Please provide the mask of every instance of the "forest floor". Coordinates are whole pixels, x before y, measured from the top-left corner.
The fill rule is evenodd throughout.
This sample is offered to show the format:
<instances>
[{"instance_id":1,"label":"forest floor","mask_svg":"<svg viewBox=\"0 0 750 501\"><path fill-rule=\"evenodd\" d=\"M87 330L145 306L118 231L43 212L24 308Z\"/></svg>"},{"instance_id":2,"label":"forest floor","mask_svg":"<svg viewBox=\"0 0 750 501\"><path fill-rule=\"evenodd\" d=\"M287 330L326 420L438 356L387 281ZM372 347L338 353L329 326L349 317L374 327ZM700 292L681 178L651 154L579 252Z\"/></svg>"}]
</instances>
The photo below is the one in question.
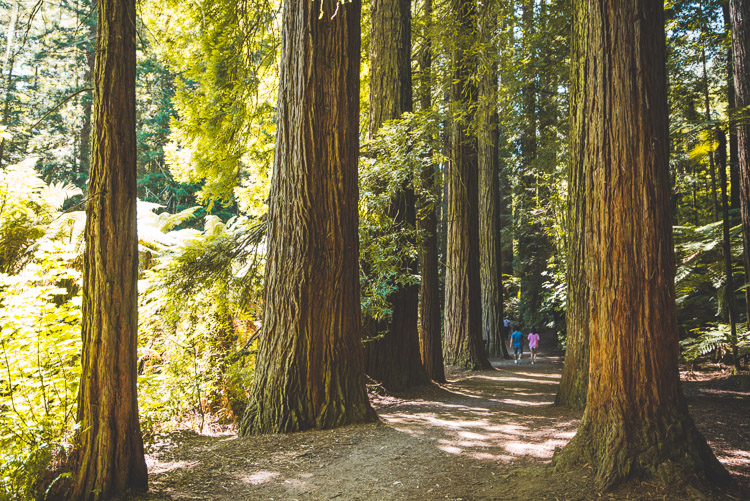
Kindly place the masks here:
<instances>
[{"instance_id":1,"label":"forest floor","mask_svg":"<svg viewBox=\"0 0 750 501\"><path fill-rule=\"evenodd\" d=\"M473 500L710 499L750 499L750 377L731 377L717 366L702 372L683 372L683 386L693 417L716 454L738 482L739 490L730 494L702 494L688 487L671 486L668 490L650 482L632 482L612 492L600 493L593 486L593 471L588 467L566 473L553 473L549 465L556 447L562 447L574 436L582 413L552 406L562 370L562 355L552 348L542 353L534 366L525 358L519 366L511 360L493 360L493 371L470 372L448 369L448 384L426 386L395 395L372 395L372 403L381 418L379 423L349 426L335 430L240 438L233 434L206 436L183 432L158 446L147 457L150 473L150 494L132 500L294 500L425 500L436 499Z\"/></svg>"}]
</instances>

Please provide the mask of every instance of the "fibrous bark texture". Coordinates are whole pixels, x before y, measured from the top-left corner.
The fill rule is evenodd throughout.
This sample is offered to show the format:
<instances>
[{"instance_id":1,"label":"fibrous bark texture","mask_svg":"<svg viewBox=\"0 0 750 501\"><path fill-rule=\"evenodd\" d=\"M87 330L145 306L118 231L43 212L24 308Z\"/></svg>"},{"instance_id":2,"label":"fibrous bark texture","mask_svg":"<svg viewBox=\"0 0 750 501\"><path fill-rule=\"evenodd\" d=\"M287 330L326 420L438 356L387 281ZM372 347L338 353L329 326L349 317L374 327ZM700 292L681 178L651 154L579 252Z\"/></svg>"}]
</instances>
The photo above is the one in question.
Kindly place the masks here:
<instances>
[{"instance_id":1,"label":"fibrous bark texture","mask_svg":"<svg viewBox=\"0 0 750 501\"><path fill-rule=\"evenodd\" d=\"M585 273L585 245L586 195L591 186L587 184L587 130L586 99L588 10L576 8L574 15L572 43L570 101L570 161L568 175L568 208L567 272L566 351L562 377L556 398L556 404L578 409L585 407L588 384L589 359L588 304L588 292Z\"/></svg>"},{"instance_id":2,"label":"fibrous bark texture","mask_svg":"<svg viewBox=\"0 0 750 501\"><path fill-rule=\"evenodd\" d=\"M497 15L490 0L485 0L479 3L479 36L482 46L486 48L481 54L478 102L478 203L482 321L482 335L489 356L507 358L508 354L503 337L503 306L502 263L499 208L500 202L498 163L498 144L499 138L497 108L497 57L492 49L492 34L497 25Z\"/></svg>"},{"instance_id":3,"label":"fibrous bark texture","mask_svg":"<svg viewBox=\"0 0 750 501\"><path fill-rule=\"evenodd\" d=\"M420 296L420 341L421 357L427 375L436 382L445 382L442 346L440 308L441 304L439 287L437 225L437 204L430 200L420 200L417 221L417 227L425 236L420 254L421 291ZM432 60L431 33L433 9L431 0L424 0L424 34L422 51L420 55L420 106L423 111L432 107L431 84L431 68ZM425 192L433 194L435 199L439 199L437 178L439 173L435 164L424 165L421 175L422 186Z\"/></svg>"},{"instance_id":4,"label":"fibrous bark texture","mask_svg":"<svg viewBox=\"0 0 750 501\"><path fill-rule=\"evenodd\" d=\"M451 90L452 131L451 162L448 177L448 197L445 296L445 334L444 355L446 363L474 370L491 367L484 350L481 334L481 298L479 264L477 138L470 133L469 126L477 100L477 90L471 79L476 69L476 59L469 50L476 35L476 4L470 0L453 0L451 5L457 24L454 42L453 65L453 84Z\"/></svg>"},{"instance_id":5,"label":"fibrous bark texture","mask_svg":"<svg viewBox=\"0 0 750 501\"><path fill-rule=\"evenodd\" d=\"M339 3L335 0L288 0L284 6L277 139L270 198L263 323L256 373L247 409L240 425L240 434L280 433L327 428L376 419L365 392L361 337L358 268L357 178L361 1Z\"/></svg>"},{"instance_id":6,"label":"fibrous bark texture","mask_svg":"<svg viewBox=\"0 0 750 501\"><path fill-rule=\"evenodd\" d=\"M590 373L586 408L577 434L555 459L557 467L588 463L595 468L598 488L607 488L630 477L650 477L666 483L692 481L696 475L716 481L728 481L728 475L694 425L679 386L677 321L674 286L675 266L670 216L664 16L661 0L575 0L575 11L588 10L588 15L576 14L575 21L588 20L584 114L586 121L586 166L591 185L586 194L585 276L589 294Z\"/></svg>"},{"instance_id":7,"label":"fibrous bark texture","mask_svg":"<svg viewBox=\"0 0 750 501\"><path fill-rule=\"evenodd\" d=\"M743 0L730 0L730 10L735 101L738 110L743 110L736 123L740 185L740 202L744 249L743 255L746 280L750 275L750 122L747 118L748 112L744 109L750 105L750 2ZM746 313L750 316L750 288L745 288Z\"/></svg>"},{"instance_id":8,"label":"fibrous bark texture","mask_svg":"<svg viewBox=\"0 0 750 501\"><path fill-rule=\"evenodd\" d=\"M86 247L84 256L82 322L82 375L78 398L77 421L81 425L74 441L80 457L72 499L81 500L107 499L128 489L143 490L147 489L147 477L137 404L137 316L138 244L136 222L136 136L135 79L136 61L135 0L103 0L98 3L98 31L93 128L93 142L85 234Z\"/></svg>"},{"instance_id":9,"label":"fibrous bark texture","mask_svg":"<svg viewBox=\"0 0 750 501\"><path fill-rule=\"evenodd\" d=\"M411 43L411 0L375 0L372 4L371 21L370 86L370 116L369 129L371 139L385 121L398 118L405 112L412 111ZM397 391L427 381L420 357L418 322L418 303L419 285L399 286L387 298L392 311L391 318L387 325L377 325L376 330L383 335L365 342L365 371L371 377L381 382L385 388ZM416 226L415 196L413 190L405 185L400 192L393 193L388 215L393 220L395 231ZM416 274L417 262L408 263L405 273Z\"/></svg>"}]
</instances>

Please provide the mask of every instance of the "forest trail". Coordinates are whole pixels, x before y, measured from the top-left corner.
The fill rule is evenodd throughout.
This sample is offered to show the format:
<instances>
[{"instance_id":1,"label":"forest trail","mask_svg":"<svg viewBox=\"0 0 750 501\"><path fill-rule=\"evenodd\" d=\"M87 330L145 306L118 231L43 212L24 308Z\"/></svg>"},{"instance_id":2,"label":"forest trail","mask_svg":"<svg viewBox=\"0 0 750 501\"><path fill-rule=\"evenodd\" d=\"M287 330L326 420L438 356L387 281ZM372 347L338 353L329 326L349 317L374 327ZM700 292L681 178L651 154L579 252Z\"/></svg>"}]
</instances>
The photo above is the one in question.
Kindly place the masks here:
<instances>
[{"instance_id":1,"label":"forest trail","mask_svg":"<svg viewBox=\"0 0 750 501\"><path fill-rule=\"evenodd\" d=\"M373 396L372 402L380 417L380 423L285 435L239 438L235 435L208 437L184 432L148 456L151 493L142 499L227 500L264 499L289 500L500 499L591 500L601 495L593 490L590 468L564 474L552 474L548 465L556 447L562 447L575 433L581 413L552 406L562 368L562 358L558 352L548 351L532 366L527 358L518 366L511 360L493 360L493 371L448 371L448 384L421 387L399 395ZM715 379L697 380L685 384L693 415L719 458L746 490L741 497L750 492L750 392L720 386ZM610 499L703 499L700 495L678 489L667 492L645 482L600 497Z\"/></svg>"}]
</instances>

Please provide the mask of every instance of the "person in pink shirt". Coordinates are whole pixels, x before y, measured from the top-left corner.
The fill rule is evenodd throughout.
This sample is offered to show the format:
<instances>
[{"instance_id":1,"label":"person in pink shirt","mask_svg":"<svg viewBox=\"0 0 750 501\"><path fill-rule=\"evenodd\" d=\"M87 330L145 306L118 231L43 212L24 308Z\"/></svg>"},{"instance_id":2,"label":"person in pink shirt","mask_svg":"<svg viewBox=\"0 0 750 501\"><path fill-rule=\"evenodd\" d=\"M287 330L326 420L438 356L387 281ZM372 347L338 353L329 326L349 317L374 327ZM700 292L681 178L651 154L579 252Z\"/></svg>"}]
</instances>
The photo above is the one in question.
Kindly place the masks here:
<instances>
[{"instance_id":1,"label":"person in pink shirt","mask_svg":"<svg viewBox=\"0 0 750 501\"><path fill-rule=\"evenodd\" d=\"M531 364L534 364L536 358L538 346L539 339L540 337L538 333L536 333L536 329L533 329L527 336L529 346L531 353Z\"/></svg>"}]
</instances>

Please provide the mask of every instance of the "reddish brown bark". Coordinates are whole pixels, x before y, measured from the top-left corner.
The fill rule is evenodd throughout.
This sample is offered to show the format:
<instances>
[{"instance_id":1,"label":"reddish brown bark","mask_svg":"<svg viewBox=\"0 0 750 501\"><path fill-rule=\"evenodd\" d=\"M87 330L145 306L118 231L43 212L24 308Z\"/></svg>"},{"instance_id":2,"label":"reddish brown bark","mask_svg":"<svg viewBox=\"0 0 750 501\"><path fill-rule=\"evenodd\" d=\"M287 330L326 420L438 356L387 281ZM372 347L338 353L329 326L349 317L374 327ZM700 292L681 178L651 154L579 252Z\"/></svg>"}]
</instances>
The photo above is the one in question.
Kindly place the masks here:
<instances>
[{"instance_id":1,"label":"reddish brown bark","mask_svg":"<svg viewBox=\"0 0 750 501\"><path fill-rule=\"evenodd\" d=\"M439 289L437 223L437 203L430 200L421 200L417 218L417 227L425 236L420 254L421 289L420 294L420 345L422 361L427 375L436 382L445 382L442 345L440 309L441 305ZM424 33L422 50L420 56L420 108L427 111L432 105L431 84L432 48L431 37L433 9L431 0L424 0ZM422 186L426 193L431 193L435 200L439 200L439 186L437 165L429 164L424 167L421 174Z\"/></svg>"},{"instance_id":2,"label":"reddish brown bark","mask_svg":"<svg viewBox=\"0 0 750 501\"><path fill-rule=\"evenodd\" d=\"M588 384L589 361L588 298L585 270L585 249L586 195L591 186L587 184L587 146L586 83L588 67L587 56L588 12L578 8L574 13L572 44L570 102L570 162L568 176L568 208L567 274L566 346L565 361L561 381L556 398L556 404L581 409L585 407Z\"/></svg>"},{"instance_id":3,"label":"reddish brown bark","mask_svg":"<svg viewBox=\"0 0 750 501\"><path fill-rule=\"evenodd\" d=\"M497 13L494 6L487 0L479 3L479 36L481 45L488 48L481 53L480 73L478 95L478 185L479 189L478 198L481 296L482 306L482 335L489 356L507 358L508 354L504 339L503 310L502 263L500 224L500 199L498 149L499 145L497 106L497 55L492 49L492 34L497 24Z\"/></svg>"},{"instance_id":4,"label":"reddish brown bark","mask_svg":"<svg viewBox=\"0 0 750 501\"><path fill-rule=\"evenodd\" d=\"M412 111L411 42L411 0L375 0L372 4L371 18L370 89L370 138L374 136L385 121L398 118L405 112ZM426 381L426 375L421 362L418 333L418 303L419 285L397 286L395 291L389 294L388 301L392 314L388 324L375 326L380 336L365 342L365 370L368 375L382 383L385 388L398 391ZM413 190L405 186L402 190L392 195L388 216L393 220L396 232L416 226L415 194ZM417 262L412 260L401 273L416 274Z\"/></svg>"},{"instance_id":5,"label":"reddish brown bark","mask_svg":"<svg viewBox=\"0 0 750 501\"><path fill-rule=\"evenodd\" d=\"M743 254L746 282L750 276L750 122L746 108L750 105L750 2L739 0L730 0L730 15L732 39L733 70L736 105L738 110L743 110L736 123L740 185L740 202L744 249ZM748 320L750 322L750 288L745 288L745 297Z\"/></svg>"},{"instance_id":6,"label":"reddish brown bark","mask_svg":"<svg viewBox=\"0 0 750 501\"><path fill-rule=\"evenodd\" d=\"M680 389L677 362L679 348L674 283L675 265L671 230L668 153L668 120L663 2L656 0L604 0L600 2L576 0L574 20L588 22L584 114L586 121L586 167L591 186L586 195L585 251L590 343L590 365L587 404L577 435L554 460L557 468L588 463L595 468L597 485L604 489L632 477L650 477L666 483L681 481L693 482L696 477L722 482L730 478L692 422Z\"/></svg>"},{"instance_id":7,"label":"reddish brown bark","mask_svg":"<svg viewBox=\"0 0 750 501\"><path fill-rule=\"evenodd\" d=\"M85 234L86 247L84 256L82 321L82 375L78 398L77 420L80 427L74 443L81 456L72 499L107 499L128 489L143 490L147 489L147 473L142 442L137 403L137 316L138 244L136 224L136 160L135 73L135 0L99 0L98 5L98 29L92 157Z\"/></svg>"},{"instance_id":8,"label":"reddish brown bark","mask_svg":"<svg viewBox=\"0 0 750 501\"><path fill-rule=\"evenodd\" d=\"M490 364L485 353L481 336L481 297L479 263L477 138L470 133L470 126L477 101L477 89L471 78L475 71L477 62L470 49L472 43L476 36L476 4L470 0L453 0L452 8L457 24L454 41L453 64L453 83L451 91L452 130L451 161L448 177L448 194L445 299L445 328L444 355L446 363L470 369L490 368Z\"/></svg>"},{"instance_id":9,"label":"reddish brown bark","mask_svg":"<svg viewBox=\"0 0 750 501\"><path fill-rule=\"evenodd\" d=\"M278 433L327 428L376 419L365 392L360 325L360 293L358 270L357 158L358 148L360 33L360 2L288 0L284 6L277 141L270 197L263 323L255 377L248 406L240 426L240 434Z\"/></svg>"}]
</instances>

